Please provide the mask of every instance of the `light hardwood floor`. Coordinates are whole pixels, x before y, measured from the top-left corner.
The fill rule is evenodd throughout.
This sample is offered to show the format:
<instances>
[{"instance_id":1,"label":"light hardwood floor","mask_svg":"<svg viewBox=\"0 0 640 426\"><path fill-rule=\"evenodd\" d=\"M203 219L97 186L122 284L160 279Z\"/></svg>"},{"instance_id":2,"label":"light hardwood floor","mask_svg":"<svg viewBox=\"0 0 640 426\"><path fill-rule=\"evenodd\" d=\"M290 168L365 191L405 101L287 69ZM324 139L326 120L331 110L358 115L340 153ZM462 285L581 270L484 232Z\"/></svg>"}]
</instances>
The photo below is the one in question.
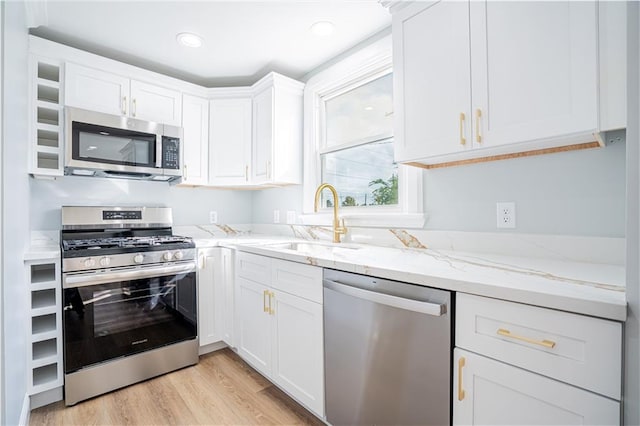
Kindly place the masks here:
<instances>
[{"instance_id":1,"label":"light hardwood floor","mask_svg":"<svg viewBox=\"0 0 640 426\"><path fill-rule=\"evenodd\" d=\"M30 425L175 425L179 424L200 425L287 425L302 424L323 425L320 421L254 370L229 349L219 351L202 356L198 365L190 367L140 383L67 407L60 402L34 410L30 417Z\"/></svg>"}]
</instances>

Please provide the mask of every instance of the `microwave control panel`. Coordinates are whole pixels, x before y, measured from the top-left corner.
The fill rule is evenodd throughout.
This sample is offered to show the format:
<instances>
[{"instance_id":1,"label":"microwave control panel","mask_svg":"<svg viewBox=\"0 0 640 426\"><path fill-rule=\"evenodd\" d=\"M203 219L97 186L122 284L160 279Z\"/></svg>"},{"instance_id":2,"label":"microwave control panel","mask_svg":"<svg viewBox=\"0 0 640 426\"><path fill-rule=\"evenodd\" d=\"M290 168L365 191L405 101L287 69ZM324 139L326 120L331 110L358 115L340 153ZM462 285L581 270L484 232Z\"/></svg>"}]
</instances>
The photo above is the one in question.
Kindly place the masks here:
<instances>
[{"instance_id":1,"label":"microwave control panel","mask_svg":"<svg viewBox=\"0 0 640 426\"><path fill-rule=\"evenodd\" d=\"M162 169L180 169L180 139L171 137L163 136L162 139Z\"/></svg>"}]
</instances>

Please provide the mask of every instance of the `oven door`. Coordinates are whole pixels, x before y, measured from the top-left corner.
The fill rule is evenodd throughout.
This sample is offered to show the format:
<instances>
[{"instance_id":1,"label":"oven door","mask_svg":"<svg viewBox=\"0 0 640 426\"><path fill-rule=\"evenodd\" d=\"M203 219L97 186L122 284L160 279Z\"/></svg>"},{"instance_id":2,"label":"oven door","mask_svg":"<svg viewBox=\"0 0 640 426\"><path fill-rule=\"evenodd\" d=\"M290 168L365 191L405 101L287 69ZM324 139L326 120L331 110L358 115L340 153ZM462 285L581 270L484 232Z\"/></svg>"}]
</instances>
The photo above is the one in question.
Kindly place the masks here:
<instances>
[{"instance_id":1,"label":"oven door","mask_svg":"<svg viewBox=\"0 0 640 426\"><path fill-rule=\"evenodd\" d=\"M63 274L64 360L66 375L85 367L116 358L130 355L186 340L195 339L197 335L197 314L195 261L178 264L139 268L128 270L73 273Z\"/></svg>"}]
</instances>

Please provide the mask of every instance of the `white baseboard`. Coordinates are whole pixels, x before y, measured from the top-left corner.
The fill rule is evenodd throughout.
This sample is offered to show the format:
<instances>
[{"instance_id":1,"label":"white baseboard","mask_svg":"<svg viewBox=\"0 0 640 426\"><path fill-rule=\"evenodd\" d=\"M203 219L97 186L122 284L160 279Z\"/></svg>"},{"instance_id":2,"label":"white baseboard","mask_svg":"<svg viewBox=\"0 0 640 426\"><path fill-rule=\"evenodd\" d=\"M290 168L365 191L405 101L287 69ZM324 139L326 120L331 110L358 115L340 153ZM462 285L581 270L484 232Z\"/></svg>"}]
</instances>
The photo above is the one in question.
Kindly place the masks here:
<instances>
[{"instance_id":1,"label":"white baseboard","mask_svg":"<svg viewBox=\"0 0 640 426\"><path fill-rule=\"evenodd\" d=\"M200 346L199 349L199 355L203 355L212 352L225 348L227 345L224 341L220 341L208 345Z\"/></svg>"},{"instance_id":2,"label":"white baseboard","mask_svg":"<svg viewBox=\"0 0 640 426\"><path fill-rule=\"evenodd\" d=\"M28 426L29 424L30 412L30 398L29 396L26 392L24 396L20 417L19 422L19 426Z\"/></svg>"},{"instance_id":3,"label":"white baseboard","mask_svg":"<svg viewBox=\"0 0 640 426\"><path fill-rule=\"evenodd\" d=\"M30 396L30 409L33 410L40 407L59 401L63 400L63 387L62 386L55 388Z\"/></svg>"}]
</instances>

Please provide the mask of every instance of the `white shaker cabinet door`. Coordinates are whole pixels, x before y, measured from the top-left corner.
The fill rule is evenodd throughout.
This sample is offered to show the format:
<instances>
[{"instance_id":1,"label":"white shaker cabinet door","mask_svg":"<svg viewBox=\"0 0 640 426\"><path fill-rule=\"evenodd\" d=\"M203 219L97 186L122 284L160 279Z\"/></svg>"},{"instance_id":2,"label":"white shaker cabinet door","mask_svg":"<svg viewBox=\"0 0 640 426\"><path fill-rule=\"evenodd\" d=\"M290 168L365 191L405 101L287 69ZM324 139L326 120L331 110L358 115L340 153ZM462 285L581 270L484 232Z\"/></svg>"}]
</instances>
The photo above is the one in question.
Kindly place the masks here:
<instances>
[{"instance_id":1,"label":"white shaker cabinet door","mask_svg":"<svg viewBox=\"0 0 640 426\"><path fill-rule=\"evenodd\" d=\"M237 332L236 341L238 351L241 357L264 375L269 376L271 369L271 317L268 310L269 288L266 286L247 279L236 276L235 290L236 322L236 328Z\"/></svg>"},{"instance_id":2,"label":"white shaker cabinet door","mask_svg":"<svg viewBox=\"0 0 640 426\"><path fill-rule=\"evenodd\" d=\"M176 126L181 126L182 100L182 94L178 91L169 89L133 80L131 82L131 97L130 116L136 118Z\"/></svg>"},{"instance_id":3,"label":"white shaker cabinet door","mask_svg":"<svg viewBox=\"0 0 640 426\"><path fill-rule=\"evenodd\" d=\"M129 79L121 76L90 68L71 63L65 63L65 74L64 95L65 105L84 109L116 115L127 115L129 106Z\"/></svg>"},{"instance_id":4,"label":"white shaker cabinet door","mask_svg":"<svg viewBox=\"0 0 640 426\"><path fill-rule=\"evenodd\" d=\"M183 99L182 106L183 110L182 114L184 165L182 184L193 185L206 185L208 182L208 167L209 129L208 125L209 115L208 111L209 105L209 100L189 95L183 95Z\"/></svg>"},{"instance_id":5,"label":"white shaker cabinet door","mask_svg":"<svg viewBox=\"0 0 640 426\"><path fill-rule=\"evenodd\" d=\"M222 314L221 327L221 337L224 342L231 347L236 347L234 337L234 281L234 256L235 250L226 248L221 248L220 256L221 254L220 265L221 287L220 291L225 295L219 301L223 306L219 307Z\"/></svg>"},{"instance_id":6,"label":"white shaker cabinet door","mask_svg":"<svg viewBox=\"0 0 640 426\"><path fill-rule=\"evenodd\" d=\"M263 183L272 180L272 154L274 139L274 87L269 87L253 97L253 150L252 181L255 183Z\"/></svg>"},{"instance_id":7,"label":"white shaker cabinet door","mask_svg":"<svg viewBox=\"0 0 640 426\"><path fill-rule=\"evenodd\" d=\"M219 329L220 328L217 317L217 309L218 305L216 289L218 279L219 261L219 248L206 248L198 250L198 333L200 346L204 346L221 340Z\"/></svg>"},{"instance_id":8,"label":"white shaker cabinet door","mask_svg":"<svg viewBox=\"0 0 640 426\"><path fill-rule=\"evenodd\" d=\"M552 138L560 135L583 134L590 135L597 127L597 2L552 1L548 2L512 2L470 1L473 132L473 144L477 148Z\"/></svg>"},{"instance_id":9,"label":"white shaker cabinet door","mask_svg":"<svg viewBox=\"0 0 640 426\"><path fill-rule=\"evenodd\" d=\"M471 104L469 34L469 3L455 1L451 2L438 2L431 4L418 2L399 11L393 18L395 153L396 161L406 161L462 151L471 146L470 108Z\"/></svg>"},{"instance_id":10,"label":"white shaker cabinet door","mask_svg":"<svg viewBox=\"0 0 640 426\"><path fill-rule=\"evenodd\" d=\"M584 390L475 354L455 348L454 359L453 425L620 425L620 403Z\"/></svg>"},{"instance_id":11,"label":"white shaker cabinet door","mask_svg":"<svg viewBox=\"0 0 640 426\"><path fill-rule=\"evenodd\" d=\"M324 414L324 380L323 357L323 312L322 305L276 290L272 295L273 317L272 377L275 382L314 412L321 418Z\"/></svg>"},{"instance_id":12,"label":"white shaker cabinet door","mask_svg":"<svg viewBox=\"0 0 640 426\"><path fill-rule=\"evenodd\" d=\"M252 101L249 97L234 99L215 99L210 101L209 183L213 185L243 185L249 183L250 174L252 118Z\"/></svg>"}]
</instances>

